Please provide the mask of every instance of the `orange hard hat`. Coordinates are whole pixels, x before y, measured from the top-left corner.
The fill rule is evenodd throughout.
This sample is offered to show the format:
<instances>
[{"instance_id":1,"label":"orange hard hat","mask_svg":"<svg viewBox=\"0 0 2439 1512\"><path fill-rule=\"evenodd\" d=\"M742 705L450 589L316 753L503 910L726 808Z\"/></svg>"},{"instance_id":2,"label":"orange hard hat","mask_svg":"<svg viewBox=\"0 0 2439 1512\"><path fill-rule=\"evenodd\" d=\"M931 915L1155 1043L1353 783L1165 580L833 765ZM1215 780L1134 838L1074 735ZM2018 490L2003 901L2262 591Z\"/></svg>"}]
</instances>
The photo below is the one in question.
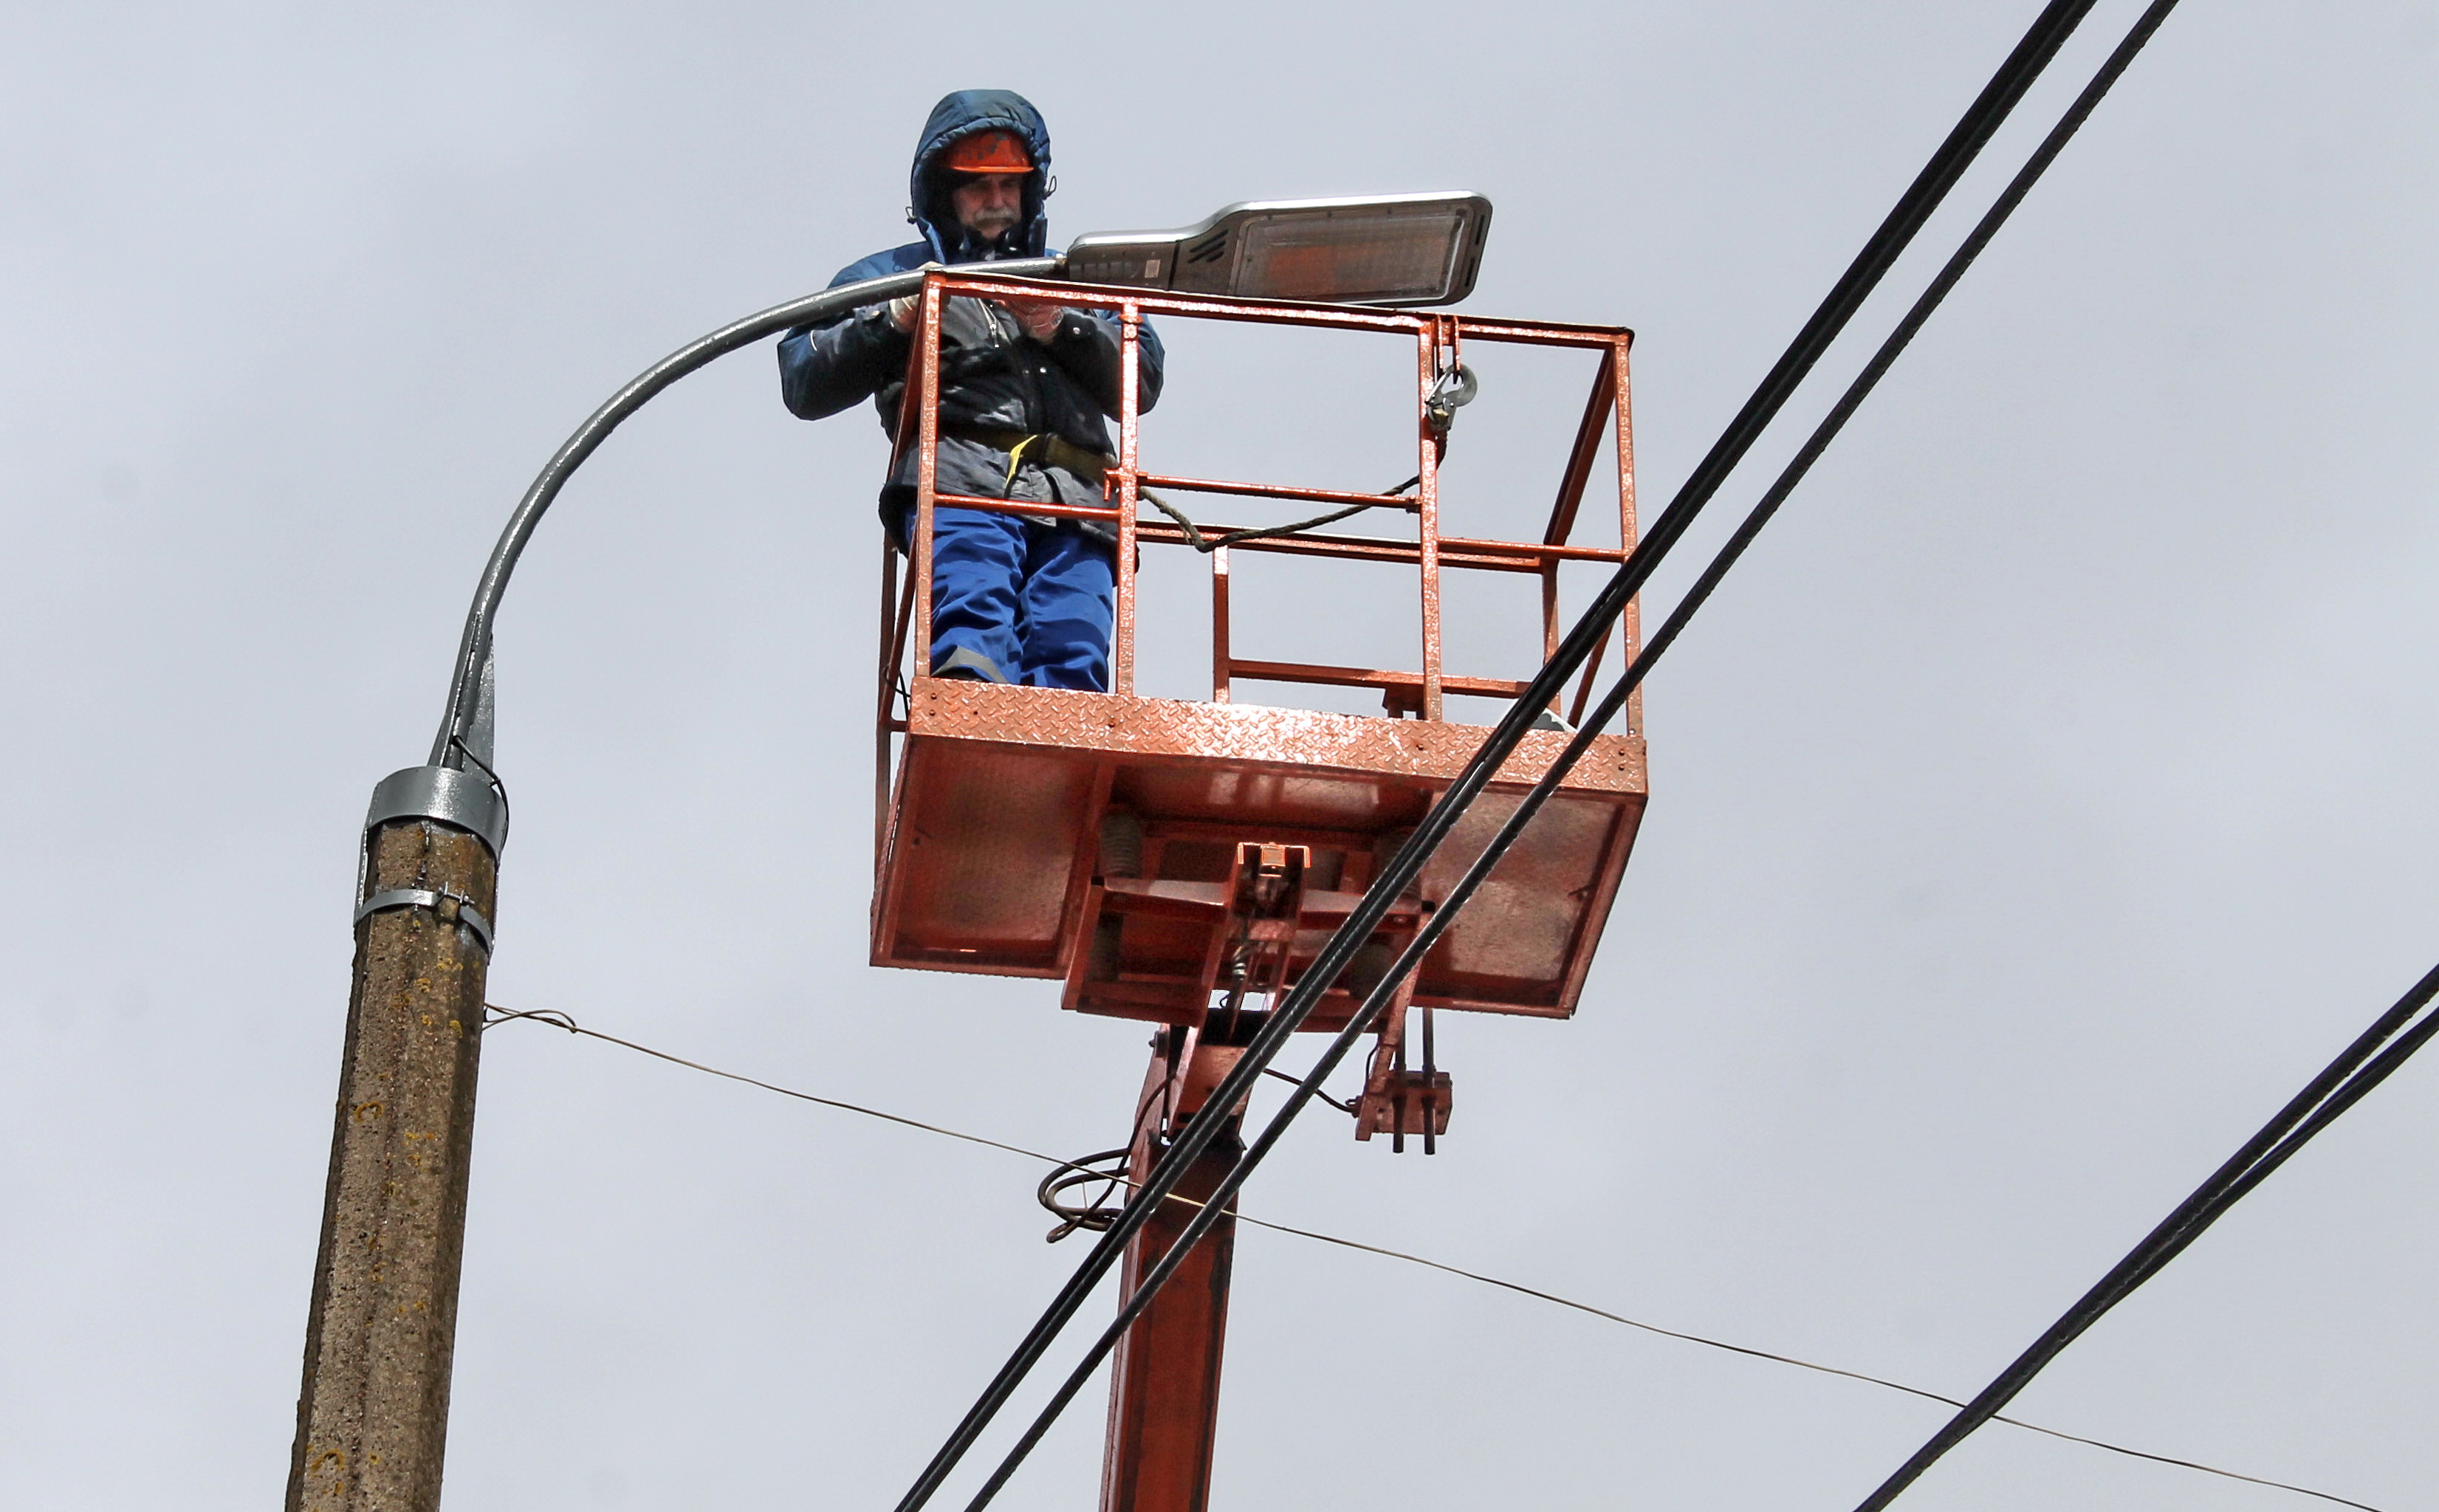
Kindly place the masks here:
<instances>
[{"instance_id":1,"label":"orange hard hat","mask_svg":"<svg viewBox=\"0 0 2439 1512\"><path fill-rule=\"evenodd\" d=\"M952 171L977 174L1017 174L1032 172L1034 166L1022 139L1014 132L995 130L970 134L953 143L943 161L943 167Z\"/></svg>"}]
</instances>

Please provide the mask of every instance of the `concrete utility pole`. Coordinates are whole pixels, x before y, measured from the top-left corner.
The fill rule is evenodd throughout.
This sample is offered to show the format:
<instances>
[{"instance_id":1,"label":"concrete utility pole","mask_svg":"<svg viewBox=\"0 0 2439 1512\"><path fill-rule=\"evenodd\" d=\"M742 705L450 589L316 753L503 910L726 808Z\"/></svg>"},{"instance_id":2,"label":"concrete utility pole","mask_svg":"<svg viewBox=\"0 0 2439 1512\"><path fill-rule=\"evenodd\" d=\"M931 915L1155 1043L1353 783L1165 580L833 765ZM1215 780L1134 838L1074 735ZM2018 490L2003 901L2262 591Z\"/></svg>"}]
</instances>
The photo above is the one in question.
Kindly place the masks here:
<instances>
[{"instance_id":1,"label":"concrete utility pole","mask_svg":"<svg viewBox=\"0 0 2439 1512\"><path fill-rule=\"evenodd\" d=\"M308 1328L298 1421L285 1505L288 1512L433 1512L439 1499L499 839L505 815L488 786L465 772L427 766L400 773L377 788L366 832L352 987L321 1239Z\"/></svg>"}]
</instances>

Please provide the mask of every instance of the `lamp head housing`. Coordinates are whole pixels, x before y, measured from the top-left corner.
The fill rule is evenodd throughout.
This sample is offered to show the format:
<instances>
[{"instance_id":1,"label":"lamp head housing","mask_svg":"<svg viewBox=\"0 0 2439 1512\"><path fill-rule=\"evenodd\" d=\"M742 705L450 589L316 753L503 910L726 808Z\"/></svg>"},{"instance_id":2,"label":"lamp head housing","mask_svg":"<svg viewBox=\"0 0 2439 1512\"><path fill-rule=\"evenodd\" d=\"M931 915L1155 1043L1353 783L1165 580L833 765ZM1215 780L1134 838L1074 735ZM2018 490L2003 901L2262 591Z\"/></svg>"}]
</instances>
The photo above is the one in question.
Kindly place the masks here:
<instances>
[{"instance_id":1,"label":"lamp head housing","mask_svg":"<svg viewBox=\"0 0 2439 1512\"><path fill-rule=\"evenodd\" d=\"M1232 205L1190 227L1170 231L1091 234L1075 240L1066 252L1066 276L1073 281L1152 289L1180 294L1392 306L1452 304L1471 294L1492 210L1486 197L1466 191L1443 191L1373 197L1248 202Z\"/></svg>"}]
</instances>

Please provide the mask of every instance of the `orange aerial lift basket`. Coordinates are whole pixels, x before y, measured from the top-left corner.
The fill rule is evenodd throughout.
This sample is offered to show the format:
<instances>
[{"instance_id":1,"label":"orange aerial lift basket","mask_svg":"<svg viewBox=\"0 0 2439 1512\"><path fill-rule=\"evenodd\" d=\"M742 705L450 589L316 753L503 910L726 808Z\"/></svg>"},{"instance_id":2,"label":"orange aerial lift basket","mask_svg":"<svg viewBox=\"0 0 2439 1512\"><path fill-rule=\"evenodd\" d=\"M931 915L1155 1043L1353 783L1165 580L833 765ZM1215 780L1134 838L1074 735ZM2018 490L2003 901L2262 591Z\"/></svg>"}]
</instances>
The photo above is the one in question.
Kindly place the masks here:
<instances>
[{"instance_id":1,"label":"orange aerial lift basket","mask_svg":"<svg viewBox=\"0 0 2439 1512\"><path fill-rule=\"evenodd\" d=\"M895 547L883 544L876 756L876 874L871 947L874 965L1059 980L1065 1008L1160 1024L1127 1147L1064 1165L1042 1183L1042 1201L1074 1226L1106 1227L1114 1211L1059 1200L1094 1181L1142 1183L1234 1066L1263 1018L1308 969L1385 862L1492 732L1444 717L1448 699L1516 699L1526 682L1448 672L1441 660L1441 577L1451 569L1537 576L1543 656L1558 644L1559 569L1570 561L1618 565L1636 542L1627 329L1041 283L948 269L927 276L898 436L919 454L911 566L901 585ZM1356 1137L1434 1149L1452 1111L1452 1083L1436 1063L1432 1012L1438 1007L1562 1019L1573 1014L1636 833L1647 788L1639 693L1629 700L1623 732L1600 736L1414 973L1388 996L1354 1113ZM1147 314L1386 336L1413 343L1416 478L1411 496L1175 476L1148 471L1139 454L1137 352ZM1119 452L1097 507L1015 503L938 491L939 311L950 296L1113 311L1122 328ZM934 508L945 507L1096 520L1115 533L1116 602L1106 694L928 677ZM1122 1337L1113 1354L1102 1512L1202 1512L1207 1505L1234 1236L1231 1206ZM1541 540L1520 543L1448 533L1437 471L1470 342L1579 348L1597 354L1597 369ZM1196 702L1135 694L1138 548L1194 543L1198 530L1136 515L1144 490L1401 510L1414 520L1411 537L1286 533L1211 549L1211 697ZM1242 660L1230 646L1231 553L1288 553L1344 560L1351 572L1415 571L1421 613L1418 667L1385 669ZM1301 1027L1342 1031L1530 788L1555 764L1587 700L1607 644L1590 657L1572 704L1520 745ZM1123 1284L1130 1295L1236 1160L1240 1104L1126 1248ZM1378 689L1379 716L1237 703L1241 682ZM1571 542L1604 446L1615 454L1617 543ZM1624 655L1635 653L1632 605L1620 621Z\"/></svg>"},{"instance_id":2,"label":"orange aerial lift basket","mask_svg":"<svg viewBox=\"0 0 2439 1512\"><path fill-rule=\"evenodd\" d=\"M883 549L871 960L881 966L1060 979L1066 1008L1184 1026L1292 986L1385 857L1489 733L1445 718L1446 700L1515 698L1526 684L1443 669L1440 606L1442 575L1456 569L1538 576L1544 652L1557 645L1561 565L1620 562L1635 540L1628 330L1262 300L1184 297L942 271L926 282L899 434L913 422L919 464L912 564L901 586L895 549ZM1398 496L1163 475L1139 457L1136 350L1145 315L1345 331L1412 342L1418 485ZM946 494L935 487L941 301L952 296L1113 311L1121 325L1123 400L1104 507L1066 507ZM1622 733L1604 735L1423 964L1411 1001L1426 1006L1561 1018L1572 1015L1637 829L1647 790L1639 694ZM1111 692L1095 693L935 678L912 649L930 645L932 511L938 506L1098 520L1118 536ZM1445 533L1463 507L1440 495L1437 472L1448 413L1436 403L1469 342L1581 348L1599 354L1597 371L1542 540L1520 543ZM1333 506L1367 502L1412 516L1412 539L1301 533L1212 550L1212 692L1206 703L1134 695L1138 547L1188 543L1181 526L1136 514L1145 489ZM1422 614L1418 667L1383 669L1249 661L1233 656L1228 634L1231 554L1288 553L1345 560L1349 571L1415 571ZM1305 1027L1337 1029L1401 941L1564 746L1557 718L1528 737L1424 874L1415 894ZM1379 688L1381 717L1236 703L1231 692L1242 681ZM1617 543L1571 543L1604 440L1614 443ZM1601 656L1594 655L1569 712L1579 715ZM1636 619L1623 619L1624 653L1633 654Z\"/></svg>"}]
</instances>

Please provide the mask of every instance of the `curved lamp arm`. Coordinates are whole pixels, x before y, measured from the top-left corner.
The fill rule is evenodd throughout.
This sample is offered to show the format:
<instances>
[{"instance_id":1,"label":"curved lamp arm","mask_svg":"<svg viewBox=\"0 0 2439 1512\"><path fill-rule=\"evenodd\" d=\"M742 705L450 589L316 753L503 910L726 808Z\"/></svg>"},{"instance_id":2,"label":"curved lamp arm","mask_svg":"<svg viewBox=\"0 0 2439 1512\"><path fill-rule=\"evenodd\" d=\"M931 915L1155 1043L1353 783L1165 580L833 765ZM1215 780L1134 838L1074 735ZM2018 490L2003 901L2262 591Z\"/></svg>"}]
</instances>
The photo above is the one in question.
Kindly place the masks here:
<instances>
[{"instance_id":1,"label":"curved lamp arm","mask_svg":"<svg viewBox=\"0 0 2439 1512\"><path fill-rule=\"evenodd\" d=\"M515 507L486 565L465 622L446 709L432 750L430 766L460 769L475 725L489 723L485 696L493 623L507 578L543 516L569 478L621 422L669 385L721 356L794 326L823 320L918 291L926 274L917 270L839 286L751 314L681 347L628 382L590 416L552 456ZM994 276L1057 277L1063 271L1064 257L997 261L988 266ZM474 754L476 763L489 766L490 750Z\"/></svg>"}]
</instances>

